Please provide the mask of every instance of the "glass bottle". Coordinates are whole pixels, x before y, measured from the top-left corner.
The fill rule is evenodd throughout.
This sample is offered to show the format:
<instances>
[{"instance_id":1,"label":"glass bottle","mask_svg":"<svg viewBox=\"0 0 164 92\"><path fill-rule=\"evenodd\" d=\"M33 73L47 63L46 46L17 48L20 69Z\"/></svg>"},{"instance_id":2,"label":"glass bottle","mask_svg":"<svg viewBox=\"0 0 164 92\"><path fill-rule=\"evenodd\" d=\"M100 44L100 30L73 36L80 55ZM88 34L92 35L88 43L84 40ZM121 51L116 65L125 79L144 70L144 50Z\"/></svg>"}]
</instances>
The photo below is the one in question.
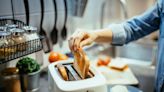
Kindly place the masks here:
<instances>
[{"instance_id":1,"label":"glass bottle","mask_svg":"<svg viewBox=\"0 0 164 92\"><path fill-rule=\"evenodd\" d=\"M12 35L12 39L17 46L17 51L22 51L26 50L27 46L26 43L26 39L24 35L25 31L21 29L17 28L13 30Z\"/></svg>"},{"instance_id":2,"label":"glass bottle","mask_svg":"<svg viewBox=\"0 0 164 92\"><path fill-rule=\"evenodd\" d=\"M4 92L21 92L21 86L19 76L18 74L19 70L18 69L14 67L9 67L11 68L7 68L3 70L2 70L0 74L1 76L0 75L1 81L3 83L1 83L3 86Z\"/></svg>"},{"instance_id":3,"label":"glass bottle","mask_svg":"<svg viewBox=\"0 0 164 92\"><path fill-rule=\"evenodd\" d=\"M14 43L12 39L11 38L11 33L9 32L4 31L0 31L0 59L6 59L4 58L16 52L16 49L11 45L14 45Z\"/></svg>"},{"instance_id":4,"label":"glass bottle","mask_svg":"<svg viewBox=\"0 0 164 92\"><path fill-rule=\"evenodd\" d=\"M39 47L41 43L40 42L39 36L38 36L37 32L37 28L36 27L28 26L24 26L23 29L24 29L26 34L25 35L25 36L28 42L29 41L30 41L30 45L29 43L30 48L37 49L37 47Z\"/></svg>"}]
</instances>

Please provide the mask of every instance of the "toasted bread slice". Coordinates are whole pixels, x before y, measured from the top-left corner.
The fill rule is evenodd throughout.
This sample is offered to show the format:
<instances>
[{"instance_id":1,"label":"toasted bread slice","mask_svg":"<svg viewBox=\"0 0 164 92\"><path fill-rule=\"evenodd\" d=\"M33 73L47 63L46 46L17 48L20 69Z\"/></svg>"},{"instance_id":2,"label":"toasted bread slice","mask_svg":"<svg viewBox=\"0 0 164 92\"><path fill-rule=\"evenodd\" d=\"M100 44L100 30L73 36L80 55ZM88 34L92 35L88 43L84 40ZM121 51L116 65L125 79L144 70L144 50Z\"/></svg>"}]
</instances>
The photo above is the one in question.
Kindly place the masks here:
<instances>
[{"instance_id":1,"label":"toasted bread slice","mask_svg":"<svg viewBox=\"0 0 164 92\"><path fill-rule=\"evenodd\" d=\"M68 81L68 77L67 72L65 68L66 67L61 64L57 64L57 67L60 74L62 78L66 81Z\"/></svg>"},{"instance_id":2,"label":"toasted bread slice","mask_svg":"<svg viewBox=\"0 0 164 92\"><path fill-rule=\"evenodd\" d=\"M126 63L118 61L114 61L116 62L111 62L109 65L110 68L122 71L128 67L128 65Z\"/></svg>"},{"instance_id":3,"label":"toasted bread slice","mask_svg":"<svg viewBox=\"0 0 164 92\"><path fill-rule=\"evenodd\" d=\"M90 63L89 65L89 60L85 53L83 52L85 51L79 50L79 52L74 52L74 61L73 66L82 79L85 79L89 71L89 67Z\"/></svg>"}]
</instances>

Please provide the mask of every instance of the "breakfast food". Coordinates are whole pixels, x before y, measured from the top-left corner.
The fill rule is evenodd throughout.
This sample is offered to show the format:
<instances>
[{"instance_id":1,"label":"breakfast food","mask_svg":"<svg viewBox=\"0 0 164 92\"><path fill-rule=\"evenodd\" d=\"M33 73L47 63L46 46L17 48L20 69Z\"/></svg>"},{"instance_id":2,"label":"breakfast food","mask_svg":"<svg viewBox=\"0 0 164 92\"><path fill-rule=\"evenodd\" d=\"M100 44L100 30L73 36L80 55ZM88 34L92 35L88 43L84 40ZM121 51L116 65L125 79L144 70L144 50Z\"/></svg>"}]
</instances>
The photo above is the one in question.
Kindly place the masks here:
<instances>
[{"instance_id":1,"label":"breakfast food","mask_svg":"<svg viewBox=\"0 0 164 92\"><path fill-rule=\"evenodd\" d=\"M79 50L75 52L73 50L74 57L74 61L73 66L83 80L84 79L87 77L89 70L89 64L90 66L89 60L84 51L80 48Z\"/></svg>"},{"instance_id":2,"label":"breakfast food","mask_svg":"<svg viewBox=\"0 0 164 92\"><path fill-rule=\"evenodd\" d=\"M108 66L109 62L110 64L111 58L109 56L107 57L99 57L97 64L97 66Z\"/></svg>"},{"instance_id":3,"label":"breakfast food","mask_svg":"<svg viewBox=\"0 0 164 92\"><path fill-rule=\"evenodd\" d=\"M109 67L113 69L122 71L128 67L128 65L126 63L117 61L113 61L115 62L111 62L109 65Z\"/></svg>"},{"instance_id":4,"label":"breakfast food","mask_svg":"<svg viewBox=\"0 0 164 92\"><path fill-rule=\"evenodd\" d=\"M58 64L57 67L60 74L65 81L68 81L68 77L67 72L65 68L66 67L61 64Z\"/></svg>"}]
</instances>

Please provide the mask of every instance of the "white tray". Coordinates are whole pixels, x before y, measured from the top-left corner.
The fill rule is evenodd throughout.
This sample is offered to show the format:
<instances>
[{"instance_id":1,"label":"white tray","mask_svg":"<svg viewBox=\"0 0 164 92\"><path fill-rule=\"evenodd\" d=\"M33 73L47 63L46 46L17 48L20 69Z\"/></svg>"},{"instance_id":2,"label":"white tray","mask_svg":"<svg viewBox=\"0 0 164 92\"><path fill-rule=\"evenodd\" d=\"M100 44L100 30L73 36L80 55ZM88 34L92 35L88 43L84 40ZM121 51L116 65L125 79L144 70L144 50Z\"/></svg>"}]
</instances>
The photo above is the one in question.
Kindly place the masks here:
<instances>
[{"instance_id":1,"label":"white tray","mask_svg":"<svg viewBox=\"0 0 164 92\"><path fill-rule=\"evenodd\" d=\"M100 66L99 68L96 64L98 63L96 61L92 61L94 62L91 62L91 66L92 65L98 69L96 70L98 70L103 74L107 81L105 82L109 85L118 85L116 84L125 85L137 85L138 83L138 81L129 67L127 68L123 71L115 70L105 66ZM114 59L113 58L111 62L120 62L121 64L121 61L118 61Z\"/></svg>"}]
</instances>

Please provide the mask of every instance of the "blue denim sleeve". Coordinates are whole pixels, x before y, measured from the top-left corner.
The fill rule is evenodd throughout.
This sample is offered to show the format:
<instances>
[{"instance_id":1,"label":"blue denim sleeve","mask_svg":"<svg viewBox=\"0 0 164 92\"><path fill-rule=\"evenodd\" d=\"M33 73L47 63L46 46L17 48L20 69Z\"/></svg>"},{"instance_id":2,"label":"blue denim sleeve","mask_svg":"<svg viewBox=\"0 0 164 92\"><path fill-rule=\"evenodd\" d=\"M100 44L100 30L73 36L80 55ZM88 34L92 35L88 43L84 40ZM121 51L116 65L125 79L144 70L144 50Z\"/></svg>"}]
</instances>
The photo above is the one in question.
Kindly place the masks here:
<instances>
[{"instance_id":1,"label":"blue denim sleeve","mask_svg":"<svg viewBox=\"0 0 164 92\"><path fill-rule=\"evenodd\" d=\"M123 24L112 24L108 27L111 29L113 35L112 38L112 45L115 45L120 46L124 44L125 44L127 36L126 38L126 34Z\"/></svg>"},{"instance_id":2,"label":"blue denim sleeve","mask_svg":"<svg viewBox=\"0 0 164 92\"><path fill-rule=\"evenodd\" d=\"M159 30L160 22L160 12L161 10L159 2L157 2L154 6L143 14L139 16L137 16L121 24L117 24L109 26L109 28L111 28L113 35L112 44L115 45L122 45L129 42L136 40L149 34L157 30L158 28Z\"/></svg>"},{"instance_id":3,"label":"blue denim sleeve","mask_svg":"<svg viewBox=\"0 0 164 92\"><path fill-rule=\"evenodd\" d=\"M124 26L123 24L126 34L126 43L128 43L128 42L136 40L149 34L157 30L158 28L159 30L160 22L160 10L159 5L157 2L151 9L147 11L143 14L134 18L131 19L124 23Z\"/></svg>"}]
</instances>

